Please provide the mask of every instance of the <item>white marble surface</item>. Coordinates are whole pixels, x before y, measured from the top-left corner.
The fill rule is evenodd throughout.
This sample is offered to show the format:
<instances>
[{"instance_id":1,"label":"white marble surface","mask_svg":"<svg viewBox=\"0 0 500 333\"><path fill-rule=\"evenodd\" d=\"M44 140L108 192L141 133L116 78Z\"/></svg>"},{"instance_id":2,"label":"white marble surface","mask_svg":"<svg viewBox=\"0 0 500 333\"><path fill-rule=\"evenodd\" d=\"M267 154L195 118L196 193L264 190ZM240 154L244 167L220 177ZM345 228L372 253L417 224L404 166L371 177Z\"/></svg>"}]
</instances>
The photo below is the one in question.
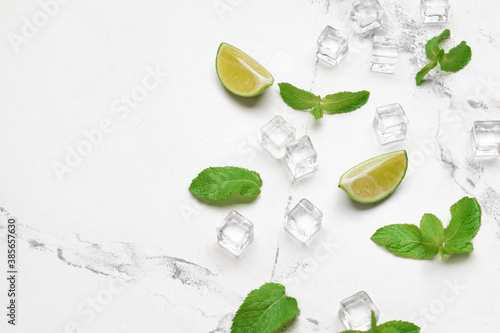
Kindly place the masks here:
<instances>
[{"instance_id":1,"label":"white marble surface","mask_svg":"<svg viewBox=\"0 0 500 333\"><path fill-rule=\"evenodd\" d=\"M395 36L400 41L400 61L393 76L369 72L370 41L354 36L348 17L351 1L264 1L218 0L203 1L75 0L50 7L53 15L45 21L37 0L1 1L0 40L0 206L19 218L19 291L18 326L9 328L2 313L1 332L229 332L232 317L248 291L270 281L283 283L298 301L302 314L286 332L340 332L337 313L340 300L360 290L367 291L381 311L381 322L397 319L412 321L424 327L423 332L498 332L500 325L500 196L499 159L474 158L469 139L473 120L500 119L499 22L500 2L493 0L476 2L453 0L449 24L437 26L422 26L418 1L380 0L389 17L380 33ZM418 223L423 213L432 212L447 222L449 206L465 195L477 197L484 211L482 227L474 241L475 250L470 256L448 260L417 261L395 257L368 239L378 227L393 223ZM260 61L275 76L275 82L289 82L322 95L342 90L369 90L372 94L366 106L350 114L325 117L317 122L309 114L292 110L282 102L276 83L258 99L236 98L223 89L213 69L216 50L221 41L238 46ZM410 158L409 173L398 190L387 200L375 206L356 205L336 186L340 176L346 169L374 155L405 148ZM282 115L297 128L298 135L309 134L319 154L320 168L314 175L293 184L284 166L260 149L257 130L275 115ZM191 180L207 166L237 164L259 171L264 182L261 196L251 203L202 204L187 191ZM426 83L416 88L413 77L425 61L423 43L446 27L452 31L452 39L444 44L446 48L465 40L473 49L473 60L464 70L452 75L433 70ZM255 240L240 258L233 257L216 244L215 229L226 214L234 208L255 223ZM282 229L286 211L305 196L324 212L323 228L308 244L300 245ZM403 105L410 121L407 140L383 146L378 143L371 124L375 107L396 102ZM315 41L327 23L349 34L351 49L340 67L334 69L315 62ZM85 131L107 130L94 145L86 146ZM125 102L131 93L141 96L143 80L149 88L142 102ZM6 229L4 220L0 226L2 259L5 255ZM89 154L78 159L67 154L78 147ZM0 299L5 302L6 280L1 278ZM41 28L28 30L34 16ZM54 170L55 163L68 166L58 174ZM147 75L156 70L156 80Z\"/></svg>"}]
</instances>

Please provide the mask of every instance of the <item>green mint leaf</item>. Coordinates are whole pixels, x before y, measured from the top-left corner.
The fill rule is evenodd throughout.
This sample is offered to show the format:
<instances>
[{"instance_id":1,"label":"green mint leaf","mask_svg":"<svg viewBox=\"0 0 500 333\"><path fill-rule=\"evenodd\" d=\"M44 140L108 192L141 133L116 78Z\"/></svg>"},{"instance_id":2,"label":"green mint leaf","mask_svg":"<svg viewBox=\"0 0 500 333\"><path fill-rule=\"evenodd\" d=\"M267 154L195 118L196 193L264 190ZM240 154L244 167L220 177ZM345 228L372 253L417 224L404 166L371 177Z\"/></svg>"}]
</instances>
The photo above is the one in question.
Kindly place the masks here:
<instances>
[{"instance_id":1,"label":"green mint leaf","mask_svg":"<svg viewBox=\"0 0 500 333\"><path fill-rule=\"evenodd\" d=\"M407 258L420 259L430 259L436 255L439 249L429 243L424 243L422 237L421 230L416 226L412 224L394 224L379 228L371 238L371 240L378 244L386 247L391 252L396 255Z\"/></svg>"},{"instance_id":2,"label":"green mint leaf","mask_svg":"<svg viewBox=\"0 0 500 333\"><path fill-rule=\"evenodd\" d=\"M339 333L366 333L366 331L350 330L346 330L341 332Z\"/></svg>"},{"instance_id":3,"label":"green mint leaf","mask_svg":"<svg viewBox=\"0 0 500 333\"><path fill-rule=\"evenodd\" d=\"M311 113L315 118L315 119L319 119L323 117L323 111L321 107L319 102L312 108Z\"/></svg>"},{"instance_id":4,"label":"green mint leaf","mask_svg":"<svg viewBox=\"0 0 500 333\"><path fill-rule=\"evenodd\" d=\"M450 37L450 30L446 29L440 35L433 38L428 41L425 47L426 55L428 59L432 61L433 60L437 57L440 51L439 42Z\"/></svg>"},{"instance_id":5,"label":"green mint leaf","mask_svg":"<svg viewBox=\"0 0 500 333\"><path fill-rule=\"evenodd\" d=\"M435 215L431 214L425 214L422 218L420 223L420 227L422 238L422 242L425 244L430 244L428 247L430 252L429 253L433 257L437 254L440 247L443 243L444 237L444 229L442 223Z\"/></svg>"},{"instance_id":6,"label":"green mint leaf","mask_svg":"<svg viewBox=\"0 0 500 333\"><path fill-rule=\"evenodd\" d=\"M444 55L444 51L440 50L436 58L423 67L416 75L416 84L419 85L423 79L430 71L431 70L436 67L440 58Z\"/></svg>"},{"instance_id":7,"label":"green mint leaf","mask_svg":"<svg viewBox=\"0 0 500 333\"><path fill-rule=\"evenodd\" d=\"M375 329L377 325L376 326L377 322L377 319L375 315L373 309L371 312L371 330Z\"/></svg>"},{"instance_id":8,"label":"green mint leaf","mask_svg":"<svg viewBox=\"0 0 500 333\"><path fill-rule=\"evenodd\" d=\"M450 223L444 231L444 246L440 252L441 256L453 254L469 253L473 251L473 246L470 242L476 235L479 230L481 223L481 207L475 198L464 197L456 203L450 208L451 215L452 217Z\"/></svg>"},{"instance_id":9,"label":"green mint leaf","mask_svg":"<svg viewBox=\"0 0 500 333\"><path fill-rule=\"evenodd\" d=\"M378 327L380 328L378 328L380 333L399 333L399 330L395 328L391 327L383 328Z\"/></svg>"},{"instance_id":10,"label":"green mint leaf","mask_svg":"<svg viewBox=\"0 0 500 333\"><path fill-rule=\"evenodd\" d=\"M201 199L218 200L224 199L237 192L246 197L257 197L261 192L262 180L257 172L238 167L229 166L225 167L213 167L203 170L192 182L189 189L195 196Z\"/></svg>"},{"instance_id":11,"label":"green mint leaf","mask_svg":"<svg viewBox=\"0 0 500 333\"><path fill-rule=\"evenodd\" d=\"M441 70L449 72L456 72L462 69L468 64L471 59L472 53L471 49L464 40L460 44L453 48L447 53L442 56L439 61Z\"/></svg>"},{"instance_id":12,"label":"green mint leaf","mask_svg":"<svg viewBox=\"0 0 500 333\"><path fill-rule=\"evenodd\" d=\"M284 286L276 283L267 283L260 287L250 292L236 313L231 328L231 333L249 333L253 332L266 333L271 333L278 329L288 321L298 316L301 312L298 308L296 299L286 296Z\"/></svg>"},{"instance_id":13,"label":"green mint leaf","mask_svg":"<svg viewBox=\"0 0 500 333\"><path fill-rule=\"evenodd\" d=\"M298 88L288 83L279 83L280 93L283 100L287 105L296 110L308 110L314 107L319 102L320 98L312 93Z\"/></svg>"},{"instance_id":14,"label":"green mint leaf","mask_svg":"<svg viewBox=\"0 0 500 333\"><path fill-rule=\"evenodd\" d=\"M402 333L418 333L420 332L420 328L412 323L403 321L391 321L380 325L379 328L382 328L384 333L386 333L387 328L388 329L392 329L394 333L395 332Z\"/></svg>"},{"instance_id":15,"label":"green mint leaf","mask_svg":"<svg viewBox=\"0 0 500 333\"><path fill-rule=\"evenodd\" d=\"M369 92L364 90L357 92L341 92L333 94L328 95L322 98L320 102L321 107L325 112L337 114L338 113L345 113L353 111L357 109L366 104L369 98L370 94Z\"/></svg>"},{"instance_id":16,"label":"green mint leaf","mask_svg":"<svg viewBox=\"0 0 500 333\"><path fill-rule=\"evenodd\" d=\"M447 259L447 255L464 254L473 252L474 248L472 243L469 243L460 248L452 248L448 246L446 247L440 247L439 252L440 255L443 261Z\"/></svg>"}]
</instances>

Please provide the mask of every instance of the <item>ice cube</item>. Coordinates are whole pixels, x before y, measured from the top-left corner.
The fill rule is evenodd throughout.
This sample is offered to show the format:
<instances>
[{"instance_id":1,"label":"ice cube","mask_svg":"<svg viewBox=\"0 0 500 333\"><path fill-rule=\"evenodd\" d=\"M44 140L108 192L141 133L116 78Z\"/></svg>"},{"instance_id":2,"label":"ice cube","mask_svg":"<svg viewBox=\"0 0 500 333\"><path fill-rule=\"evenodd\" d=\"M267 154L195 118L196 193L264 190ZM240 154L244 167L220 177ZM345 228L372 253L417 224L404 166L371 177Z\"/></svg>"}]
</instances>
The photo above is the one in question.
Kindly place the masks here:
<instances>
[{"instance_id":1,"label":"ice cube","mask_svg":"<svg viewBox=\"0 0 500 333\"><path fill-rule=\"evenodd\" d=\"M285 151L285 159L292 176L296 179L306 175L318 169L318 165L317 154L315 150L309 137L306 135L301 138L290 143L286 146Z\"/></svg>"},{"instance_id":2,"label":"ice cube","mask_svg":"<svg viewBox=\"0 0 500 333\"><path fill-rule=\"evenodd\" d=\"M355 34L362 34L368 31L379 28L381 26L384 15L384 11L380 3L376 0L359 0L353 2L352 7L351 15L351 19Z\"/></svg>"},{"instance_id":3,"label":"ice cube","mask_svg":"<svg viewBox=\"0 0 500 333\"><path fill-rule=\"evenodd\" d=\"M472 141L476 156L500 156L500 121L475 121L472 130Z\"/></svg>"},{"instance_id":4,"label":"ice cube","mask_svg":"<svg viewBox=\"0 0 500 333\"><path fill-rule=\"evenodd\" d=\"M373 124L375 130L381 143L384 144L399 140L403 140L406 136L408 120L403 109L400 104L395 103L377 108L374 119Z\"/></svg>"},{"instance_id":5,"label":"ice cube","mask_svg":"<svg viewBox=\"0 0 500 333\"><path fill-rule=\"evenodd\" d=\"M275 157L279 159L284 157L285 153L285 145L294 140L295 140L295 128L288 123L280 116L275 117L261 128L261 143L263 147Z\"/></svg>"},{"instance_id":6,"label":"ice cube","mask_svg":"<svg viewBox=\"0 0 500 333\"><path fill-rule=\"evenodd\" d=\"M422 0L420 5L421 9L421 13L424 23L442 23L448 21L449 11L450 5L449 0Z\"/></svg>"},{"instance_id":7,"label":"ice cube","mask_svg":"<svg viewBox=\"0 0 500 333\"><path fill-rule=\"evenodd\" d=\"M300 241L304 243L308 241L310 237L320 229L322 221L322 212L311 203L311 202L304 198L291 210L288 213L286 219L285 227L287 231Z\"/></svg>"},{"instance_id":8,"label":"ice cube","mask_svg":"<svg viewBox=\"0 0 500 333\"><path fill-rule=\"evenodd\" d=\"M339 316L346 329L364 331L370 329L371 325L371 311L373 311L376 319L378 320L379 316L379 311L365 291L361 291L347 298L340 302Z\"/></svg>"},{"instance_id":9,"label":"ice cube","mask_svg":"<svg viewBox=\"0 0 500 333\"><path fill-rule=\"evenodd\" d=\"M239 256L243 251L252 241L254 237L254 224L234 210L230 212L217 229L217 238L219 244L234 255Z\"/></svg>"},{"instance_id":10,"label":"ice cube","mask_svg":"<svg viewBox=\"0 0 500 333\"><path fill-rule=\"evenodd\" d=\"M394 38L379 36L375 36L373 40L372 51L371 64L371 70L375 72L389 73L393 73L398 59L398 54L397 43Z\"/></svg>"},{"instance_id":11,"label":"ice cube","mask_svg":"<svg viewBox=\"0 0 500 333\"><path fill-rule=\"evenodd\" d=\"M318 39L317 44L317 58L329 64L334 66L338 66L341 61L344 57L348 50L348 37L347 35L332 27L327 25L323 31Z\"/></svg>"}]
</instances>

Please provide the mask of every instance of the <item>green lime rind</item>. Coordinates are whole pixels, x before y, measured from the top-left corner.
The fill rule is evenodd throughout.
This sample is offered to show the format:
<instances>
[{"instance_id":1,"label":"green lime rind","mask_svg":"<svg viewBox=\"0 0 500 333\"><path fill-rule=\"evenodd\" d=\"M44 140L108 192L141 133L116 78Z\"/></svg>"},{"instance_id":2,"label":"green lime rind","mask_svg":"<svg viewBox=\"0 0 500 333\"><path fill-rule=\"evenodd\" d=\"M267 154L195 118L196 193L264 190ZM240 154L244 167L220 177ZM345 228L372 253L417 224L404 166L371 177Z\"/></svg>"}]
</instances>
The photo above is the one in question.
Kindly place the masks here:
<instances>
[{"instance_id":1,"label":"green lime rind","mask_svg":"<svg viewBox=\"0 0 500 333\"><path fill-rule=\"evenodd\" d=\"M350 198L357 202L365 204L369 204L378 202L383 200L389 196L398 188L405 176L407 171L408 165L408 158L406 150L401 150L397 151L391 152L374 157L360 163L346 171L341 177L339 181L339 187L347 193ZM384 156L391 154L397 153L398 152L403 152L405 159L405 167L402 175L398 183L389 191L385 193L380 197L376 197L371 200L363 200L357 197L346 188L342 183L343 178L347 174L352 170L366 163L375 159L378 159Z\"/></svg>"}]
</instances>

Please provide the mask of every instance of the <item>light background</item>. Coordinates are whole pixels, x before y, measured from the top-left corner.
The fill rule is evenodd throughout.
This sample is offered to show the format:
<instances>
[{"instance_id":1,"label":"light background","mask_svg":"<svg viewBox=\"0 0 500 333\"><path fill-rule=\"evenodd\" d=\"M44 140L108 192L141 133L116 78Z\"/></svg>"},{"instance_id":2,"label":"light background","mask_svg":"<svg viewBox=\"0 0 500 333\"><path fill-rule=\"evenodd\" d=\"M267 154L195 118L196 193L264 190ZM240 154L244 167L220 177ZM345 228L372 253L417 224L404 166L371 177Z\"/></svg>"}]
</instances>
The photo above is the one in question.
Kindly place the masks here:
<instances>
[{"instance_id":1,"label":"light background","mask_svg":"<svg viewBox=\"0 0 500 333\"><path fill-rule=\"evenodd\" d=\"M19 219L19 293L18 325L7 332L229 332L232 317L247 293L268 281L283 283L298 301L302 313L287 332L340 332L337 314L340 300L364 289L381 311L380 323L395 319L412 321L424 327L423 332L497 332L500 325L500 233L500 181L498 174L500 160L474 158L469 134L474 120L499 119L500 92L499 2L451 0L450 23L437 26L423 26L418 1L380 0L388 18L378 34L395 36L400 42L400 59L393 76L369 72L371 37L355 37L349 21L350 1L221 1L75 0L48 6L52 14L45 22L42 6L36 0L1 1L0 40L0 205ZM378 227L393 223L418 223L423 213L434 213L447 223L449 206L465 195L476 196L483 208L483 220L472 255L448 260L417 261L395 257L368 239ZM327 115L318 122L305 112L293 111L282 102L276 83L257 99L238 98L225 91L213 70L217 47L223 40L251 54L273 74L276 82L288 82L322 95L340 91L371 90L371 98L363 109L344 115ZM390 199L373 206L356 205L336 185L343 171L368 158L397 149L407 149L410 160L409 174ZM321 168L314 174L293 184L285 166L261 149L258 136L260 127L279 114L297 128L297 135L309 134L318 153ZM203 168L231 164L259 171L264 182L261 196L251 203L204 204L193 198L187 189L191 181ZM423 86L415 87L414 74L425 64L424 43L442 31L446 26L453 34L445 49L465 40L473 49L473 61L456 75L433 71ZM255 240L238 259L216 245L215 229L229 211L235 209L255 223ZM323 229L304 246L283 230L284 214L304 196L324 212ZM371 124L376 106L400 102L411 121L406 141L380 146ZM327 23L349 35L350 52L338 68L331 68L315 61L316 40ZM54 170L56 164L66 165L69 151L86 145L85 131L95 132L106 118L111 129L62 175ZM120 100L138 90L151 71L159 71L158 84L132 110ZM0 299L4 303L7 285L2 277ZM2 221L0 234L5 245L6 227ZM4 313L0 330L8 329ZM42 27L29 29L34 20ZM462 289L449 288L456 282Z\"/></svg>"}]
</instances>

